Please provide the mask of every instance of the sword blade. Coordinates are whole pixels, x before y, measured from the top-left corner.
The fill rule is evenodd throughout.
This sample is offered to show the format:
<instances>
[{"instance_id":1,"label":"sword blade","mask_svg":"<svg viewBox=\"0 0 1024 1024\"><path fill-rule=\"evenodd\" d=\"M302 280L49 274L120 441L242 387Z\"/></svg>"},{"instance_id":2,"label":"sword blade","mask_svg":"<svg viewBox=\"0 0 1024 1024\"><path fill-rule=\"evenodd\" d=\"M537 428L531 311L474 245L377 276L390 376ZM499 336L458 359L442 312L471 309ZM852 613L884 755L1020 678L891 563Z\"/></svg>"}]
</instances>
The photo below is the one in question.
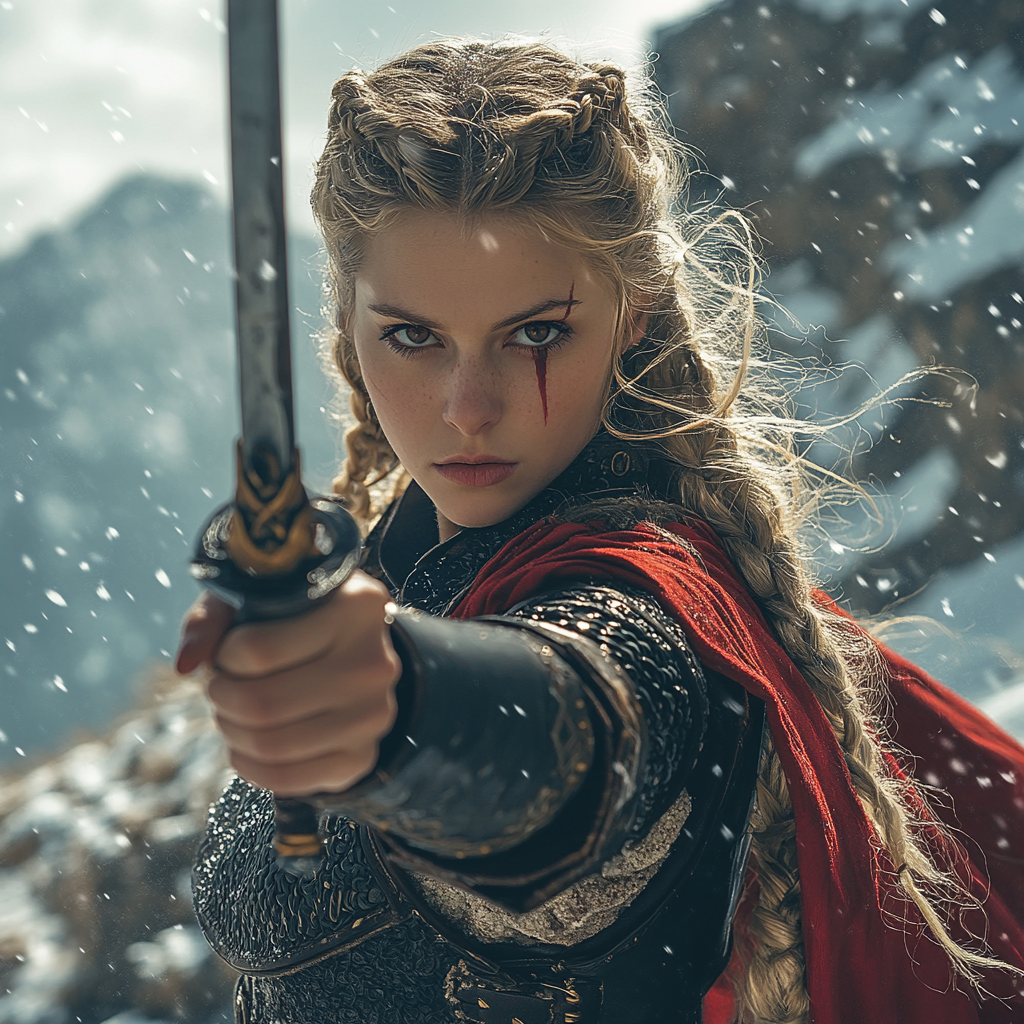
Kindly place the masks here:
<instances>
[{"instance_id":1,"label":"sword blade","mask_svg":"<svg viewBox=\"0 0 1024 1024\"><path fill-rule=\"evenodd\" d=\"M228 0L228 25L233 229L236 275L236 329L239 369L242 428L241 452L244 466L267 484L280 484L293 467L294 428L284 209L277 15L277 0Z\"/></svg>"}]
</instances>

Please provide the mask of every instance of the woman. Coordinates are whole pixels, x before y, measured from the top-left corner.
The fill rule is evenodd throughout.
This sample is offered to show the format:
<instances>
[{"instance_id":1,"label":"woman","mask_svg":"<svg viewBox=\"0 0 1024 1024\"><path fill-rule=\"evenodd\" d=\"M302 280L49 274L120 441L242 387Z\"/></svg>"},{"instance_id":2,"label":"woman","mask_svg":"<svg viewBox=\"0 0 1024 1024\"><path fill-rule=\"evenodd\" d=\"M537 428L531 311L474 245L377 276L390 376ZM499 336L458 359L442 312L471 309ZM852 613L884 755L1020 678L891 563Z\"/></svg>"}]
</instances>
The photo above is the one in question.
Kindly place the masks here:
<instances>
[{"instance_id":1,"label":"woman","mask_svg":"<svg viewBox=\"0 0 1024 1024\"><path fill-rule=\"evenodd\" d=\"M794 539L804 501L779 418L761 414L747 368L754 323L750 251L741 227L670 208L682 183L659 112L610 65L581 65L542 45L438 41L336 85L312 202L328 247L336 363L351 386L356 419L338 489L358 518L371 522L371 484L399 476L395 500L370 533L368 563L321 608L301 619L229 630L230 612L207 597L187 617L179 670L213 664L209 693L239 778L215 807L195 873L196 909L212 945L240 971L237 1018L247 1021L472 1022L839 1021L965 1022L1020 1019L1021 900L1016 863L1024 752L958 700L879 647L813 588ZM328 860L310 880L274 868L269 793L313 798L328 812ZM948 765L967 762L989 785L959 805L960 821L981 845L961 854L924 800L888 741L894 730L956 796L963 781ZM985 857L995 886L982 914Z\"/></svg>"}]
</instances>

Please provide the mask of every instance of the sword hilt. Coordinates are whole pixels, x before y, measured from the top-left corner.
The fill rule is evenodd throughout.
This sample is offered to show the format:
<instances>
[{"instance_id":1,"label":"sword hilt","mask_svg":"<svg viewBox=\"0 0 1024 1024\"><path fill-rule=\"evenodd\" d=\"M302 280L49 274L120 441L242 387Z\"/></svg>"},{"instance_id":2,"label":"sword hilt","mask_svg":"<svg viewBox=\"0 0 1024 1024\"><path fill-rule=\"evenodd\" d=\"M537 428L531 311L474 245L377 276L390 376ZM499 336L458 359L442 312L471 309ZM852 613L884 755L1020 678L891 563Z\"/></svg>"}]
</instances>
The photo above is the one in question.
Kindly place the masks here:
<instances>
[{"instance_id":1,"label":"sword hilt","mask_svg":"<svg viewBox=\"0 0 1024 1024\"><path fill-rule=\"evenodd\" d=\"M236 623L276 620L296 616L311 610L346 580L361 560L363 545L358 526L336 497L308 497L301 483L299 452L293 451L290 469L282 480L274 480L274 460L262 462L259 470L244 464L239 447L235 500L218 509L200 533L191 565L192 576L237 610ZM291 874L310 875L317 869L323 857L323 841L318 830L318 814L311 805L293 798L275 797L275 828L274 845L279 865Z\"/></svg>"},{"instance_id":2,"label":"sword hilt","mask_svg":"<svg viewBox=\"0 0 1024 1024\"><path fill-rule=\"evenodd\" d=\"M344 582L360 562L363 545L359 527L336 496L308 496L301 483L301 465L298 450L292 452L292 466L282 481L264 480L249 466L244 465L239 450L235 500L216 510L199 535L191 565L192 576L238 610L236 622L265 621L302 615Z\"/></svg>"},{"instance_id":3,"label":"sword hilt","mask_svg":"<svg viewBox=\"0 0 1024 1024\"><path fill-rule=\"evenodd\" d=\"M322 865L324 854L324 838L319 829L319 815L314 807L299 799L274 796L275 822L273 845L278 865L289 874L309 877Z\"/></svg>"}]
</instances>

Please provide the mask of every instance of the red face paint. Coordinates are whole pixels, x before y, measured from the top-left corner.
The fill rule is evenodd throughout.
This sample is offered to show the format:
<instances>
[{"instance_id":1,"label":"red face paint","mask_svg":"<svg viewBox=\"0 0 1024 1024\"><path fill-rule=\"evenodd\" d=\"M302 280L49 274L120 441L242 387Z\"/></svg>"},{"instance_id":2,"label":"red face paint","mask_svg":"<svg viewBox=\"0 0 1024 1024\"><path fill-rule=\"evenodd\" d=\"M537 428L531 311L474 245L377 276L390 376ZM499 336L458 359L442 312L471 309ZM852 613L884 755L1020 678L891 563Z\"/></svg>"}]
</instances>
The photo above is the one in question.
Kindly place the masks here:
<instances>
[{"instance_id":1,"label":"red face paint","mask_svg":"<svg viewBox=\"0 0 1024 1024\"><path fill-rule=\"evenodd\" d=\"M539 391L541 399L545 426L548 420L548 408L546 384L546 373L548 349L541 347L532 349ZM572 282L566 308L562 318L560 318L561 322L565 321L570 313L574 302L574 282Z\"/></svg>"},{"instance_id":2,"label":"red face paint","mask_svg":"<svg viewBox=\"0 0 1024 1024\"><path fill-rule=\"evenodd\" d=\"M548 410L546 384L546 367L548 351L545 347L532 348L532 352L543 411L544 421L546 426L548 419Z\"/></svg>"}]
</instances>

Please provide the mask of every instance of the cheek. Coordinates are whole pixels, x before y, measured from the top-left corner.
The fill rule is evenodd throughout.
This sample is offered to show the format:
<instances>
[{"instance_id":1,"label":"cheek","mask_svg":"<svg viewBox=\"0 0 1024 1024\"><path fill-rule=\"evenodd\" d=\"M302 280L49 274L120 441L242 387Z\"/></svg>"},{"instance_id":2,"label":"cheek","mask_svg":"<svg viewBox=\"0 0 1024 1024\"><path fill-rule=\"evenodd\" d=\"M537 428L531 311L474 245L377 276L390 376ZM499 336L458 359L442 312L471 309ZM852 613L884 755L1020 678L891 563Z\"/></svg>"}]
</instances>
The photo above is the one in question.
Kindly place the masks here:
<instances>
[{"instance_id":1,"label":"cheek","mask_svg":"<svg viewBox=\"0 0 1024 1024\"><path fill-rule=\"evenodd\" d=\"M536 386L540 389L544 420L571 428L578 425L582 429L589 428L602 409L607 385L604 355L595 354L591 356L579 356L569 359L558 359L556 355L548 360L546 366L539 362L536 367Z\"/></svg>"},{"instance_id":2,"label":"cheek","mask_svg":"<svg viewBox=\"0 0 1024 1024\"><path fill-rule=\"evenodd\" d=\"M355 348L361 374L374 405L380 411L390 404L400 405L406 397L410 387L415 385L415 377L405 372L404 361L386 358L387 353L381 353L379 345L362 345L357 342Z\"/></svg>"},{"instance_id":3,"label":"cheek","mask_svg":"<svg viewBox=\"0 0 1024 1024\"><path fill-rule=\"evenodd\" d=\"M432 390L427 384L422 373L417 373L412 361L375 357L374 346L364 349L357 345L356 349L362 376L377 418L385 435L394 448L407 447L405 442L422 431L424 420L432 414Z\"/></svg>"},{"instance_id":4,"label":"cheek","mask_svg":"<svg viewBox=\"0 0 1024 1024\"><path fill-rule=\"evenodd\" d=\"M392 375L382 381L370 378L364 371L364 376L377 418L385 434L394 446L406 447L408 443L423 435L426 428L435 416L435 404L421 382L397 380Z\"/></svg>"}]
</instances>

